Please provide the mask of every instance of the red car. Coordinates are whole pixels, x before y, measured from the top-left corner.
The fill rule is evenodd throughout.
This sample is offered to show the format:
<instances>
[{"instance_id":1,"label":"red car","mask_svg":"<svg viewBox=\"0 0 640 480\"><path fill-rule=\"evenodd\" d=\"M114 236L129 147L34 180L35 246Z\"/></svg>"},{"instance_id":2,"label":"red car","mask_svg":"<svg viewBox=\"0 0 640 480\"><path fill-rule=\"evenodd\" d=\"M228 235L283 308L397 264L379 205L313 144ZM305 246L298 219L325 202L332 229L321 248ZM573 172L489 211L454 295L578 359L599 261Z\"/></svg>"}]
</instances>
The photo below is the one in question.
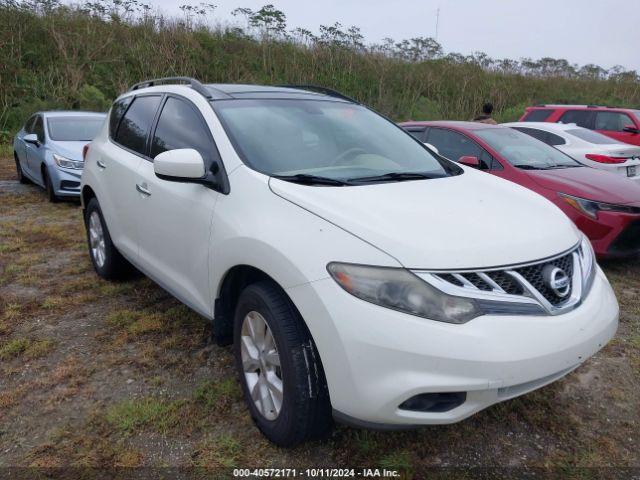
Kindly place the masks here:
<instances>
[{"instance_id":1,"label":"red car","mask_svg":"<svg viewBox=\"0 0 640 480\"><path fill-rule=\"evenodd\" d=\"M640 146L640 110L597 106L575 105L541 105L533 107L528 107L520 120L524 122L545 122L571 124L597 131L618 141Z\"/></svg>"},{"instance_id":2,"label":"red car","mask_svg":"<svg viewBox=\"0 0 640 480\"><path fill-rule=\"evenodd\" d=\"M620 176L581 165L562 152L532 137L507 127L489 125L480 123L438 121L434 122L408 122L399 124L418 140L436 147L441 155L462 164L483 170L528 188L542 195L563 210L590 239L598 257L626 256L640 252L640 185Z\"/></svg>"}]
</instances>

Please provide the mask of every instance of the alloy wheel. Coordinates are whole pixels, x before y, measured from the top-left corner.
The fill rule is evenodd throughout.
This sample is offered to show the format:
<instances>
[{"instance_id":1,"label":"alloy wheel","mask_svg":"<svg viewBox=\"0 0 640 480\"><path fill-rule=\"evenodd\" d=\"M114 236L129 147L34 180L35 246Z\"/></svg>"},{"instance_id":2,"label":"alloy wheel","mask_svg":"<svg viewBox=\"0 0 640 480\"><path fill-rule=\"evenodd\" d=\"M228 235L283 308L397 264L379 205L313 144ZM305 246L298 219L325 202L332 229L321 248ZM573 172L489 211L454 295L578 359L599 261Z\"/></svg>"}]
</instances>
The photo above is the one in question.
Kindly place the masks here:
<instances>
[{"instance_id":1,"label":"alloy wheel","mask_svg":"<svg viewBox=\"0 0 640 480\"><path fill-rule=\"evenodd\" d=\"M275 420L281 411L283 402L283 386L280 359L274 338L271 329L262 315L256 311L251 311L245 315L242 325L240 339L242 365L247 386L255 406L261 415L268 420Z\"/></svg>"},{"instance_id":2,"label":"alloy wheel","mask_svg":"<svg viewBox=\"0 0 640 480\"><path fill-rule=\"evenodd\" d=\"M103 267L106 259L105 239L101 221L97 211L93 211L90 216L89 221L89 238L91 254L98 267Z\"/></svg>"}]
</instances>

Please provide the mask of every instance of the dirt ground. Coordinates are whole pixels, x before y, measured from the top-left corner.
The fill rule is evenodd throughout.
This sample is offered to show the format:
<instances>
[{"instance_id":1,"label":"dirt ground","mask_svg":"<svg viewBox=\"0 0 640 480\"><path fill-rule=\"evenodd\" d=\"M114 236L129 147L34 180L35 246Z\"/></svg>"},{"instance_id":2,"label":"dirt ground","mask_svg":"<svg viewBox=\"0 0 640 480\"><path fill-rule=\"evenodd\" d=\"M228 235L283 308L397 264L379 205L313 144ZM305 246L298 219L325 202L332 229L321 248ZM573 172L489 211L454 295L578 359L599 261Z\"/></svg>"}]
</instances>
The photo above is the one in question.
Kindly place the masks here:
<instances>
[{"instance_id":1,"label":"dirt ground","mask_svg":"<svg viewBox=\"0 0 640 480\"><path fill-rule=\"evenodd\" d=\"M591 478L602 467L640 467L640 260L629 260L602 264L616 291L621 307L620 329L614 340L602 351L564 379L526 396L494 406L456 425L430 427L402 433L371 432L338 426L328 440L288 450L272 446L254 427L239 392L230 350L210 343L208 324L145 277L114 284L97 279L89 262L79 204L71 202L49 204L40 188L16 182L12 158L0 159L0 467L211 467L388 467L419 478L436 467L467 469L477 467L547 468L560 473L581 472Z\"/></svg>"}]
</instances>

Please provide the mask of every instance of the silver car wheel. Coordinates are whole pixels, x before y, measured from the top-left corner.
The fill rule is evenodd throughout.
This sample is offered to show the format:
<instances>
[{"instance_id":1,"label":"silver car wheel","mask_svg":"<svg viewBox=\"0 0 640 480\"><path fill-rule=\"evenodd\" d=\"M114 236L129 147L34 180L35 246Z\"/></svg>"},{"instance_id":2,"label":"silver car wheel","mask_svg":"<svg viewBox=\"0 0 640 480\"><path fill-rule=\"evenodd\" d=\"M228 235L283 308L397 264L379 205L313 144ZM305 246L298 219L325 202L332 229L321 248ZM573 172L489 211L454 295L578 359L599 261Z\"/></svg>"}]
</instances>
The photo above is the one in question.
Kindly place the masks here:
<instances>
[{"instance_id":1,"label":"silver car wheel","mask_svg":"<svg viewBox=\"0 0 640 480\"><path fill-rule=\"evenodd\" d=\"M250 311L245 317L242 324L240 339L241 345L241 356L245 380L252 399L260 414L268 420L275 420L281 411L283 400L283 386L280 359L272 332L263 316L255 311Z\"/></svg>"},{"instance_id":2,"label":"silver car wheel","mask_svg":"<svg viewBox=\"0 0 640 480\"><path fill-rule=\"evenodd\" d=\"M103 267L106 259L106 251L104 235L101 221L97 211L93 211L90 216L89 221L89 239L91 254L98 267Z\"/></svg>"}]
</instances>

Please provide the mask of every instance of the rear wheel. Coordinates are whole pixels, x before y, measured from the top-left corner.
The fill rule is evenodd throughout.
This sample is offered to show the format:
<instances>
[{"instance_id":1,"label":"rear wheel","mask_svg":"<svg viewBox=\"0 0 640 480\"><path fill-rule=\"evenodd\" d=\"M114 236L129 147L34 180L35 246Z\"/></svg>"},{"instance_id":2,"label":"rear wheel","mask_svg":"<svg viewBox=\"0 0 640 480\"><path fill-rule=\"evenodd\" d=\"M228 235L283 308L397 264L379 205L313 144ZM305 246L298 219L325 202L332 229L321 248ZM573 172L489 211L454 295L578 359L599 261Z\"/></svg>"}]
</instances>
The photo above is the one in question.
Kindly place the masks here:
<instances>
[{"instance_id":1,"label":"rear wheel","mask_svg":"<svg viewBox=\"0 0 640 480\"><path fill-rule=\"evenodd\" d=\"M19 182L22 184L26 184L30 183L26 176L25 176L23 171L18 157L16 152L14 152L14 158L16 166L17 177Z\"/></svg>"},{"instance_id":2,"label":"rear wheel","mask_svg":"<svg viewBox=\"0 0 640 480\"><path fill-rule=\"evenodd\" d=\"M59 202L60 198L56 194L47 168L43 166L42 175L44 184L47 196L50 202L55 203Z\"/></svg>"},{"instance_id":3,"label":"rear wheel","mask_svg":"<svg viewBox=\"0 0 640 480\"><path fill-rule=\"evenodd\" d=\"M299 314L285 293L273 282L263 281L248 286L240 295L234 321L234 346L236 361L245 398L252 417L257 426L268 439L280 446L292 446L307 440L323 437L330 432L332 425L332 414L326 382L318 352L307 328Z\"/></svg>"},{"instance_id":4,"label":"rear wheel","mask_svg":"<svg viewBox=\"0 0 640 480\"><path fill-rule=\"evenodd\" d=\"M109 280L123 279L129 276L133 270L131 264L122 256L113 243L108 230L97 199L94 197L89 201L85 210L85 222L89 252L92 263L97 274L102 278Z\"/></svg>"}]
</instances>

